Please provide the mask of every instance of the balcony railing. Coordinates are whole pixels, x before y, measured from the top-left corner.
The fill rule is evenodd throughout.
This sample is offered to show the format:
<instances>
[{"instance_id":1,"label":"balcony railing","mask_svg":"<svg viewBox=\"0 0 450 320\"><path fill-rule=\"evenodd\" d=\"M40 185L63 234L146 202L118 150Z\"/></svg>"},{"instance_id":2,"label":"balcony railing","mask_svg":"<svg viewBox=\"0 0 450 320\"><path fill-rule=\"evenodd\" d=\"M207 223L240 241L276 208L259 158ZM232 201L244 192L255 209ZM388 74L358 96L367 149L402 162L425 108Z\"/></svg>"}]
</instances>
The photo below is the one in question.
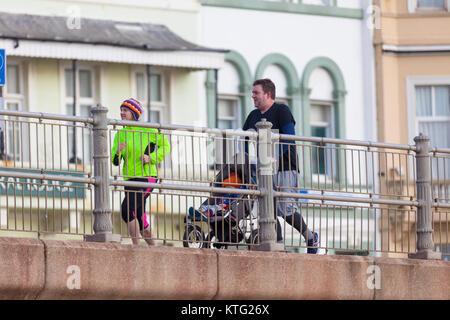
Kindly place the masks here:
<instances>
[{"instance_id":1,"label":"balcony railing","mask_svg":"<svg viewBox=\"0 0 450 320\"><path fill-rule=\"evenodd\" d=\"M0 236L30 236L97 241L122 241L128 243L135 236L126 222L134 212L125 212L124 197L141 205L155 241L168 245L208 248L242 248L304 252L312 249L308 232L301 232L303 225L319 235L318 254L356 254L369 255L390 254L430 258L448 257L450 205L450 150L430 148L427 137L419 136L413 145L404 145L363 141L273 134L268 123L262 123L259 132L255 132L107 119L107 108L94 107L93 118L0 110L0 120L3 136L2 165L0 169ZM157 165L157 181L131 181L142 174L123 171L123 166L113 166L110 156L115 135L129 125L135 128L127 133L140 139L145 135L157 135L169 143L170 150ZM274 178L278 173L277 163L295 164L298 173L290 184ZM279 151L294 149L295 159L284 160L288 153ZM286 216L287 206L298 213L293 219ZM147 128L156 128L158 132L149 132ZM156 145L154 152L158 152L162 145Z\"/></svg>"}]
</instances>

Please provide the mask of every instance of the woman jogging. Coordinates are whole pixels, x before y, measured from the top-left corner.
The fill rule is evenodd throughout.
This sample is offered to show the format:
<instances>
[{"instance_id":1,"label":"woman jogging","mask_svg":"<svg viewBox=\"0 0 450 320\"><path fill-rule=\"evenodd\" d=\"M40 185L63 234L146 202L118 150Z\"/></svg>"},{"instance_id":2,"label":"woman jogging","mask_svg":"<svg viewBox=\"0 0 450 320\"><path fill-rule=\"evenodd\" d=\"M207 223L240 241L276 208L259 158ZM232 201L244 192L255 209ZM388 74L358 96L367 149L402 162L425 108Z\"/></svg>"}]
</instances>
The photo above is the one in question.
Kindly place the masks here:
<instances>
[{"instance_id":1,"label":"woman jogging","mask_svg":"<svg viewBox=\"0 0 450 320\"><path fill-rule=\"evenodd\" d=\"M134 126L126 126L115 134L111 155L112 163L117 166L123 161L122 174L125 181L149 182L153 183L157 182L157 169L156 164L160 163L170 151L170 145L167 138L163 134L159 134L157 129ZM121 210L123 219L127 224L129 233L132 239L133 244L139 244L139 238L138 225L141 234L148 245L155 245L151 228L147 218L147 214L145 208L146 204L146 200L149 196L153 188L131 187L125 186L125 196L122 202ZM122 103L120 107L121 120L132 121L138 121L143 109L138 100L131 98Z\"/></svg>"}]
</instances>

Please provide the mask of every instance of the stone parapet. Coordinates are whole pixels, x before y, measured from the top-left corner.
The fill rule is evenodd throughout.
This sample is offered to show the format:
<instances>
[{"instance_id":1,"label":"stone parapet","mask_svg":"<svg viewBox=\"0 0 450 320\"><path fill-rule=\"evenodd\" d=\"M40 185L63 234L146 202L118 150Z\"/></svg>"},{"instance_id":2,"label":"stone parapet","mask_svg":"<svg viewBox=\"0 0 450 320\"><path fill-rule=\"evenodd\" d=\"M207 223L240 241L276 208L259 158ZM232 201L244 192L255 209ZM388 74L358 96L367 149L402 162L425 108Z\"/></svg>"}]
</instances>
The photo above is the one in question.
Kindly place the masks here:
<instances>
[{"instance_id":1,"label":"stone parapet","mask_svg":"<svg viewBox=\"0 0 450 320\"><path fill-rule=\"evenodd\" d=\"M107 243L8 238L0 238L0 299L174 299L178 300L249 299L345 299L349 300L422 299L450 299L450 263L446 261L429 261L406 259L332 255L328 256L275 252L261 252L234 250L222 250L137 246Z\"/></svg>"}]
</instances>

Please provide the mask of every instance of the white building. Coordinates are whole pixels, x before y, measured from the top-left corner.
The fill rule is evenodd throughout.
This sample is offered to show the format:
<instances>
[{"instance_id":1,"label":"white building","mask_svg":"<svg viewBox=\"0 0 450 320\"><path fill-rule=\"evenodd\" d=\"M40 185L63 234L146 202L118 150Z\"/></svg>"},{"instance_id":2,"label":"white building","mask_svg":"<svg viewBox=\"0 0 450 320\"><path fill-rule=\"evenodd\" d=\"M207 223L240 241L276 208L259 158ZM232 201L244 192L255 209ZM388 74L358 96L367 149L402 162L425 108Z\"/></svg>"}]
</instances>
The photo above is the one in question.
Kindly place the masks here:
<instances>
[{"instance_id":1,"label":"white building","mask_svg":"<svg viewBox=\"0 0 450 320\"><path fill-rule=\"evenodd\" d=\"M276 101L285 103L290 107L296 121L296 135L376 141L376 116L372 32L375 25L372 14L371 0L248 0L244 1L222 0L198 0L201 4L198 43L204 46L231 50L225 56L225 66L219 70L217 76L213 70L206 72L206 107L209 127L241 128L248 114L254 108L251 93L253 81L260 78L272 78L277 88ZM308 188L309 182L305 189L327 189L327 185L323 186L324 179L332 180L336 177L326 177L328 164L312 160L311 167L313 188ZM325 221L318 218L311 209L308 225L317 229L322 226L322 238L325 242L326 233L335 232L325 229ZM358 231L347 224L344 228L348 228L360 234L358 242L371 242L374 238L364 231ZM333 170L352 175L352 168L341 161ZM212 97L216 78L218 90L218 109ZM364 215L356 220L356 225L370 213L363 209ZM351 238L338 240L347 244L356 243ZM364 188L373 182L363 180ZM314 181L316 173L323 182ZM360 179L358 172L354 172L356 179Z\"/></svg>"},{"instance_id":2,"label":"white building","mask_svg":"<svg viewBox=\"0 0 450 320\"><path fill-rule=\"evenodd\" d=\"M251 83L258 78L268 77L276 83L278 100L285 102L290 106L297 121L296 130L298 134L354 139L375 140L374 72L373 74L372 26L368 23L371 17L366 14L370 1L347 0L343 1L315 0L271 0L234 1L226 0L200 0L202 7L200 13L200 35L199 44L216 48L222 48L230 50L226 57L226 65L218 71L219 106L218 123L220 127L241 127L246 116L253 108L251 97ZM210 126L214 125L215 115L211 105L207 105ZM207 83L214 82L213 72L210 72ZM225 117L233 113L233 118Z\"/></svg>"}]
</instances>

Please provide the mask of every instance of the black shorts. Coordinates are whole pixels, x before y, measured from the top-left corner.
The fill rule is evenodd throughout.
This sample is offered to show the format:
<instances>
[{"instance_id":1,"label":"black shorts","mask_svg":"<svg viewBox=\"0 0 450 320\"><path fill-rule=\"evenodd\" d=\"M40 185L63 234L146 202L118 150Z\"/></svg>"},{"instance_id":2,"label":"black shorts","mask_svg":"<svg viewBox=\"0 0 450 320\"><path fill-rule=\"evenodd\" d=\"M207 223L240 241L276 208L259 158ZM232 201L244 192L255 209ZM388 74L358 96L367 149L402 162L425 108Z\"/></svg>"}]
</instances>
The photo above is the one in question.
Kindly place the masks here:
<instances>
[{"instance_id":1,"label":"black shorts","mask_svg":"<svg viewBox=\"0 0 450 320\"><path fill-rule=\"evenodd\" d=\"M147 228L149 224L145 210L146 205L146 201L150 194L153 189L152 188L132 187L125 187L125 196L122 202L121 211L122 218L126 222L130 222L134 220L137 216L139 224L140 230ZM158 179L154 177L148 177L144 178L134 178L127 181L144 182L149 182L156 183Z\"/></svg>"}]
</instances>

